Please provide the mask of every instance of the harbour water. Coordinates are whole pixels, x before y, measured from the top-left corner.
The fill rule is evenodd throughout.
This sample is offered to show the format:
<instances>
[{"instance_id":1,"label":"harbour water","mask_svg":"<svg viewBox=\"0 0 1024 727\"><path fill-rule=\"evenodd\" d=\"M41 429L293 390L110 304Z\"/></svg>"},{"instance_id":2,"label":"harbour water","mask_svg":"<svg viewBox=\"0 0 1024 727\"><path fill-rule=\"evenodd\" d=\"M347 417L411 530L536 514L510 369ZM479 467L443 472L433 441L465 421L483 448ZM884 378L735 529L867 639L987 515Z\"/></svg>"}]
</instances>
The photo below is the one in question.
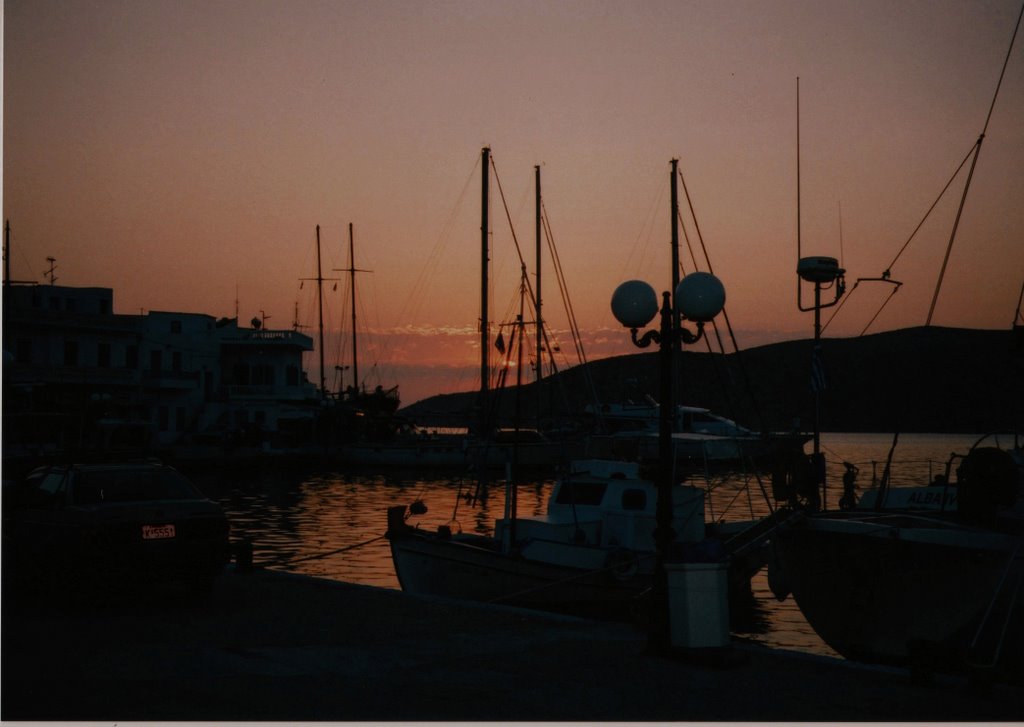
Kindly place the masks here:
<instances>
[{"instance_id":1,"label":"harbour water","mask_svg":"<svg viewBox=\"0 0 1024 727\"><path fill-rule=\"evenodd\" d=\"M286 571L387 588L399 588L384 535L387 507L422 500L428 511L411 522L430 529L446 523L467 532L489 533L505 508L502 483L492 483L487 497L470 506L465 496L476 488L472 479L440 475L426 477L412 473L347 472L310 463L306 468L271 468L210 472L195 477L206 493L221 503L229 515L233 538L252 538L255 563ZM764 569L752 581L754 600L734 636L767 645L818 654L835 655L810 629L791 597L781 602L771 594ZM708 488L706 517L721 520L744 520L768 514L771 483L768 473L735 472L699 475L690 482ZM881 477L892 442L892 435L824 433L820 443L828 461L829 505L838 503L845 461L857 466L859 492ZM965 454L979 438L975 435L901 434L892 460L891 481L894 486L922 484L943 471L952 453ZM554 482L545 480L519 486L518 513L523 517L543 514Z\"/></svg>"}]
</instances>

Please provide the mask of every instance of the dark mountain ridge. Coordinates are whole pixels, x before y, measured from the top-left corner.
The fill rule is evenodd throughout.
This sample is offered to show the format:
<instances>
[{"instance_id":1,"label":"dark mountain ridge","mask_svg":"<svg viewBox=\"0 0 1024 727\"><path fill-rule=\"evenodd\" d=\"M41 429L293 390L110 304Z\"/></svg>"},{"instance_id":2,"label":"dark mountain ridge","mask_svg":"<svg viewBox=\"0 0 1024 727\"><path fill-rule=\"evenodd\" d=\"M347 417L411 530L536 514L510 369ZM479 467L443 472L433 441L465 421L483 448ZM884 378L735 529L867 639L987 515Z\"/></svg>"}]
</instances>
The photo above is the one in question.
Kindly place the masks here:
<instances>
[{"instance_id":1,"label":"dark mountain ridge","mask_svg":"<svg viewBox=\"0 0 1024 727\"><path fill-rule=\"evenodd\" d=\"M827 387L821 392L821 428L825 431L984 433L994 431L1012 431L1024 427L1024 328L989 330L931 327L916 327L850 338L823 338L820 346ZM727 355L683 350L679 402L705 407L757 430L791 430L797 421L807 431L813 424L813 396L810 386L813 339L775 343ZM540 383L523 386L519 405L525 427L581 412L584 405L593 402L583 374L589 370L599 402L643 401L644 395L659 396L657 352L647 352L598 360L562 372ZM476 392L432 396L401 410L409 419L425 426L469 426L479 419ZM510 426L516 408L514 388L499 394L499 423Z\"/></svg>"}]
</instances>

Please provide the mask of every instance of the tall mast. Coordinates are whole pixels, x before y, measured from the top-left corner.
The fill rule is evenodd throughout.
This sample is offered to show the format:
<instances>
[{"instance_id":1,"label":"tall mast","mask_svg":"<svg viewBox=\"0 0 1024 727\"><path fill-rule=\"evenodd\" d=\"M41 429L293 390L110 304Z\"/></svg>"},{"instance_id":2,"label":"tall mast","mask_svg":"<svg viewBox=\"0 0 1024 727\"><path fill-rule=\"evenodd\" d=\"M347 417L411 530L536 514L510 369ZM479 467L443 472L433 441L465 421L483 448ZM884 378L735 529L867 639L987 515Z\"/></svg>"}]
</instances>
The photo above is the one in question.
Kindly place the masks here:
<instances>
[{"instance_id":1,"label":"tall mast","mask_svg":"<svg viewBox=\"0 0 1024 727\"><path fill-rule=\"evenodd\" d=\"M350 277L351 299L352 341L353 364L352 362L354 386L358 394L359 387L357 345L356 316L355 270L354 255L353 232L353 225L350 221L349 226Z\"/></svg>"},{"instance_id":2,"label":"tall mast","mask_svg":"<svg viewBox=\"0 0 1024 727\"><path fill-rule=\"evenodd\" d=\"M673 303L672 323L674 330L679 330L681 323L680 314L677 307L678 303L675 299L675 292L680 280L679 247L679 232L678 228L679 214L678 185L678 158L673 158L670 163L671 171L670 190L671 204L671 252L672 264L671 287ZM673 355L673 362L669 400L665 402L660 402L660 406L666 406L670 408L673 425L675 421L677 390L680 386L682 355ZM672 344L681 354L682 348L682 340L677 343Z\"/></svg>"},{"instance_id":3,"label":"tall mast","mask_svg":"<svg viewBox=\"0 0 1024 727\"><path fill-rule=\"evenodd\" d=\"M541 286L542 280L541 252L542 244L541 178L539 165L535 165L535 222L536 244L535 254L536 276L536 297L535 304L536 326L536 382L540 382L542 378L543 327ZM540 399L538 389L538 413Z\"/></svg>"},{"instance_id":4,"label":"tall mast","mask_svg":"<svg viewBox=\"0 0 1024 727\"><path fill-rule=\"evenodd\" d=\"M321 398L326 400L324 350L323 310L322 281L323 283L321 263L320 228L319 224L316 224L317 262L318 303L319 313L318 321L319 337L320 388L321 390Z\"/></svg>"},{"instance_id":5,"label":"tall mast","mask_svg":"<svg viewBox=\"0 0 1024 727\"><path fill-rule=\"evenodd\" d=\"M3 250L4 260L4 286L9 286L11 278L10 275L10 224L8 219L5 223L4 252Z\"/></svg>"},{"instance_id":6,"label":"tall mast","mask_svg":"<svg viewBox=\"0 0 1024 727\"><path fill-rule=\"evenodd\" d=\"M488 307L488 265L489 261L488 246L488 237L489 223L488 219L490 147L483 147L482 151L481 214L481 317L480 322L481 340L480 344L481 352L480 393L481 423L483 423L485 416L489 379L489 330Z\"/></svg>"},{"instance_id":7,"label":"tall mast","mask_svg":"<svg viewBox=\"0 0 1024 727\"><path fill-rule=\"evenodd\" d=\"M678 222L679 214L678 191L678 159L674 157L671 161L671 177L670 181L671 201L671 253L672 263L671 290L674 296L676 288L679 283L680 274L679 257L679 241ZM678 329L678 313L674 313L675 325Z\"/></svg>"}]
</instances>

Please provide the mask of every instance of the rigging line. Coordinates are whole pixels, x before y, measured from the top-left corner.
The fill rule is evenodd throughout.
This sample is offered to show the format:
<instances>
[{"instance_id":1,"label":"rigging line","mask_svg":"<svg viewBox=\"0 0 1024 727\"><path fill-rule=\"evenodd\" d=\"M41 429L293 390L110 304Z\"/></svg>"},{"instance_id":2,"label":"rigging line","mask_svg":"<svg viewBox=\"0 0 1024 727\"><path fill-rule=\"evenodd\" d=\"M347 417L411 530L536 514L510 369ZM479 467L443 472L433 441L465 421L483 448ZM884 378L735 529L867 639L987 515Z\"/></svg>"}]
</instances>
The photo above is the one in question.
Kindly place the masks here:
<instances>
[{"instance_id":1,"label":"rigging line","mask_svg":"<svg viewBox=\"0 0 1024 727\"><path fill-rule=\"evenodd\" d=\"M970 185L983 142L1005 74L1022 18L1024 18L1024 4L1022 4L1021 12L1018 18L997 84L984 126L975 146L974 155L962 195L953 228L943 261L926 322L926 326L930 326L950 255L954 242Z\"/></svg>"},{"instance_id":2,"label":"rigging line","mask_svg":"<svg viewBox=\"0 0 1024 727\"><path fill-rule=\"evenodd\" d=\"M587 364L587 359L578 322L571 299L568 294L568 286L550 225L550 221L545 207L542 201L542 218L545 228L545 237L555 269L561 295L569 323L571 336L578 361L583 366L583 378L592 402L596 409L599 402L593 376ZM563 398L567 395L563 392Z\"/></svg>"},{"instance_id":3,"label":"rigging line","mask_svg":"<svg viewBox=\"0 0 1024 727\"><path fill-rule=\"evenodd\" d=\"M681 211L677 211L677 218L690 255L691 261L694 267L694 270L699 270L699 265L696 258L691 240ZM681 277L685 277L685 269L680 259L680 269Z\"/></svg>"},{"instance_id":4,"label":"rigging line","mask_svg":"<svg viewBox=\"0 0 1024 727\"><path fill-rule=\"evenodd\" d=\"M578 362L581 366L584 385L591 402L597 411L599 401L592 373L587 363L587 359L580 329L571 300L568 294L568 287L564 277L564 272L556 246L546 216L545 209L545 238L548 244L549 252L553 260L560 293L567 316L571 338ZM560 391L564 403L568 409L568 395L563 386ZM551 351L550 344L545 330L545 341ZM568 365L568 359L563 352L563 358ZM555 366L554 356L551 357L552 366Z\"/></svg>"},{"instance_id":5,"label":"rigging line","mask_svg":"<svg viewBox=\"0 0 1024 727\"><path fill-rule=\"evenodd\" d=\"M974 144L960 163L955 171L925 214L894 258L887 267L886 271L891 270L928 218L937 205L941 200L966 163L973 153L977 144Z\"/></svg>"},{"instance_id":6,"label":"rigging line","mask_svg":"<svg viewBox=\"0 0 1024 727\"><path fill-rule=\"evenodd\" d=\"M699 226L692 201L681 168L678 172L683 188L684 194L686 198L691 217L693 220L695 229L709 272L713 274L713 269Z\"/></svg>"},{"instance_id":7,"label":"rigging line","mask_svg":"<svg viewBox=\"0 0 1024 727\"><path fill-rule=\"evenodd\" d=\"M644 221L634 241L625 263L624 269L638 271L642 269L647 253L651 246L651 240L653 232L655 214L664 195L663 183L659 182L655 188L655 193L647 211ZM636 254L639 258L635 266L631 263Z\"/></svg>"},{"instance_id":8,"label":"rigging line","mask_svg":"<svg viewBox=\"0 0 1024 727\"><path fill-rule=\"evenodd\" d=\"M866 325L859 335L863 336L867 330L877 318L885 307L892 299L899 290L900 290L901 284L897 284L875 314Z\"/></svg>"},{"instance_id":9,"label":"rigging line","mask_svg":"<svg viewBox=\"0 0 1024 727\"><path fill-rule=\"evenodd\" d=\"M496 163L493 154L490 157L491 165L493 170L499 193L509 226L510 231L521 268L522 270L526 266L524 257L517 237L499 175L496 167ZM523 281L531 299L531 305L533 309L534 316L536 317L536 295L528 276Z\"/></svg>"},{"instance_id":10,"label":"rigging line","mask_svg":"<svg viewBox=\"0 0 1024 727\"><path fill-rule=\"evenodd\" d=\"M541 204L541 218L544 234L564 309L566 313L570 335L579 364L585 364L587 360L578 324L568 291L568 286L550 224L550 219L542 199ZM542 325L541 330L545 345L548 351L553 373L557 372L557 367L551 346L551 337L547 328ZM592 399L596 405L596 393L591 375L587 367L583 365L583 373L584 383L590 391ZM564 404L568 408L568 398L564 387L558 387ZM562 358L568 364L568 359L563 351Z\"/></svg>"},{"instance_id":11,"label":"rigging line","mask_svg":"<svg viewBox=\"0 0 1024 727\"><path fill-rule=\"evenodd\" d=\"M833 310L830 316L821 329L821 333L824 333L825 331L858 287L861 281L858 279L854 284L853 288L844 296L839 304Z\"/></svg>"},{"instance_id":12,"label":"rigging line","mask_svg":"<svg viewBox=\"0 0 1024 727\"><path fill-rule=\"evenodd\" d=\"M1022 283L1021 290L1018 301L1017 307L1012 325L1015 326L1017 325L1017 321L1020 320L1024 323L1024 316L1022 316L1022 303L1024 303L1024 283Z\"/></svg>"},{"instance_id":13,"label":"rigging line","mask_svg":"<svg viewBox=\"0 0 1024 727\"><path fill-rule=\"evenodd\" d=\"M491 158L491 165L494 173L502 203L510 229L511 234L518 257L521 266L525 266L525 262L514 227L508 204L507 202L496 166L496 163L492 152Z\"/></svg>"},{"instance_id":14,"label":"rigging line","mask_svg":"<svg viewBox=\"0 0 1024 727\"><path fill-rule=\"evenodd\" d=\"M723 307L722 314L726 324L730 339L737 357L737 361L746 388L762 431L768 430L765 421L746 368L745 363L726 309ZM699 226L695 212L685 179L680 167L678 171L683 189L694 225L695 230L706 260L709 272L713 274L713 268Z\"/></svg>"},{"instance_id":15,"label":"rigging line","mask_svg":"<svg viewBox=\"0 0 1024 727\"><path fill-rule=\"evenodd\" d=\"M425 264L421 268L417 277L410 288L409 294L399 310L398 320L409 320L408 314L414 302L418 305L424 298L423 294L429 280L436 271L445 247L450 239L455 223L458 211L462 206L471 184L475 179L477 169L480 164L480 155L474 155L475 160L458 197L448 214L443 223Z\"/></svg>"},{"instance_id":16,"label":"rigging line","mask_svg":"<svg viewBox=\"0 0 1024 727\"><path fill-rule=\"evenodd\" d=\"M545 230L545 237L555 272L560 294L569 324L571 336L578 360L581 364L586 362L586 357L583 349L577 321L571 299L568 295L568 287L564 277L564 271L554 241L546 211L542 204L543 213L542 220Z\"/></svg>"}]
</instances>

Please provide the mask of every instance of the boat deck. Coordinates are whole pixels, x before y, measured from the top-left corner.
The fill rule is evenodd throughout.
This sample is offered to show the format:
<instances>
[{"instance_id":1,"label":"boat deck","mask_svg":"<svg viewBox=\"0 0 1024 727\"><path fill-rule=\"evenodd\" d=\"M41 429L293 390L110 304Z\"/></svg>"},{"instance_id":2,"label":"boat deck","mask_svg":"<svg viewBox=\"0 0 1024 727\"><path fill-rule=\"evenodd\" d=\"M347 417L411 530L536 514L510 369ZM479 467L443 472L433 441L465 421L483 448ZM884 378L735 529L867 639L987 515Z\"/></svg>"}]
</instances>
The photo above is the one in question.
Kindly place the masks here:
<instances>
[{"instance_id":1,"label":"boat deck","mask_svg":"<svg viewBox=\"0 0 1024 727\"><path fill-rule=\"evenodd\" d=\"M930 685L914 685L905 671L870 667L737 643L715 667L676 657L655 657L646 652L646 635L634 626L587 621L517 609L415 597L394 591L258 570L250 573L226 572L208 600L198 601L155 592L96 605L27 607L4 591L2 698L2 720L100 720L104 721L253 720L383 720L818 721L987 721L1024 719L1024 687L993 685L983 697L970 692L964 679L940 676Z\"/></svg>"}]
</instances>

